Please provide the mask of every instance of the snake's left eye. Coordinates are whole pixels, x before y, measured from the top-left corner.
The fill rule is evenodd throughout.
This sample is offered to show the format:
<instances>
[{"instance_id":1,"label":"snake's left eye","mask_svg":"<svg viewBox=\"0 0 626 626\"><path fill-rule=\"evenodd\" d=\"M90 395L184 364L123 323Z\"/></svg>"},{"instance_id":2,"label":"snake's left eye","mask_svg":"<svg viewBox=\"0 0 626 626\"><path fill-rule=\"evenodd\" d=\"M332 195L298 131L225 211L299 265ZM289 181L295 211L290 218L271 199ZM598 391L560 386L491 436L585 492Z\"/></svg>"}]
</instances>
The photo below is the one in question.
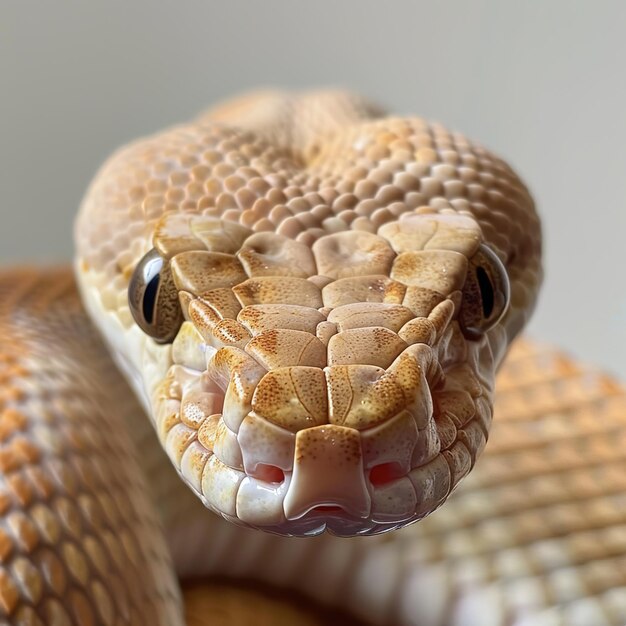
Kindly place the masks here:
<instances>
[{"instance_id":1,"label":"snake's left eye","mask_svg":"<svg viewBox=\"0 0 626 626\"><path fill-rule=\"evenodd\" d=\"M155 249L151 249L139 262L135 269L129 285L128 296L130 310L135 321L144 332L160 343L166 343L174 340L182 322L182 314L179 303L177 291L168 265Z\"/></svg>"},{"instance_id":2,"label":"snake's left eye","mask_svg":"<svg viewBox=\"0 0 626 626\"><path fill-rule=\"evenodd\" d=\"M478 250L470 260L467 277L463 290L463 295L459 319L463 332L468 339L477 339L498 323L507 310L510 299L510 289L508 275L505 267L495 253L486 244L481 244Z\"/></svg>"}]
</instances>

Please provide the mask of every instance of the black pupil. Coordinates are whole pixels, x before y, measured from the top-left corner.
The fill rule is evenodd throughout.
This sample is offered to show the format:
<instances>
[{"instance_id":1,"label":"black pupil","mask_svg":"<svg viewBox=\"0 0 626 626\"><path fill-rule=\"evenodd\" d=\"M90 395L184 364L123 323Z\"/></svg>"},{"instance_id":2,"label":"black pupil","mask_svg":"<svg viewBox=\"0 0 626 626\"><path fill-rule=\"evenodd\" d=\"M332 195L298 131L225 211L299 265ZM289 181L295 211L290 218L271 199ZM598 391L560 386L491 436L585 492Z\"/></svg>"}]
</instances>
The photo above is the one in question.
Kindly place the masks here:
<instances>
[{"instance_id":1,"label":"black pupil","mask_svg":"<svg viewBox=\"0 0 626 626\"><path fill-rule=\"evenodd\" d=\"M160 276L158 273L147 283L144 293L142 307L144 319L148 324L152 324L153 322L156 301Z\"/></svg>"},{"instance_id":2,"label":"black pupil","mask_svg":"<svg viewBox=\"0 0 626 626\"><path fill-rule=\"evenodd\" d=\"M493 286L486 271L480 265L476 270L476 275L480 290L484 317L488 319L491 315L493 311L495 302L494 303L495 297Z\"/></svg>"}]
</instances>

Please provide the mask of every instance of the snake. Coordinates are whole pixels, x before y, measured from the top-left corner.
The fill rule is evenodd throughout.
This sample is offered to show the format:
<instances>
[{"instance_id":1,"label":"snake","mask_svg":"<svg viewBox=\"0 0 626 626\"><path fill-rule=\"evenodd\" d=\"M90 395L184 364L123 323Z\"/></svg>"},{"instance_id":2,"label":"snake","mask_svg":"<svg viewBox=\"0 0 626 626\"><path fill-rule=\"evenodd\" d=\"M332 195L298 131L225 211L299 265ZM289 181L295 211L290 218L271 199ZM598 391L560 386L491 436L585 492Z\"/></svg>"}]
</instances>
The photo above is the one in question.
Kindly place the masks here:
<instances>
[{"instance_id":1,"label":"snake","mask_svg":"<svg viewBox=\"0 0 626 626\"><path fill-rule=\"evenodd\" d=\"M297 591L318 604L344 610L371 624L442 625L617 624L624 616L624 596L616 595L608 609L577 588L566 600L537 589L538 579L568 565L561 522L530 559L523 537L535 548L538 506L566 480L554 480L559 459L526 469L515 445L525 434L515 427L503 451L485 460L485 471L474 470L492 430L497 372L535 307L542 277L540 220L529 190L505 161L460 134L417 117L391 116L365 98L340 90L289 92L267 90L246 94L208 110L193 121L123 146L105 162L88 188L75 221L75 268L25 268L0 272L0 471L0 614L4 624L185 624L180 581L209 577L250 580ZM520 344L517 368L542 374L551 369L528 344ZM529 424L530 438L568 426L547 421ZM523 485L522 495L508 495L513 474ZM218 618L209 612L201 617L210 625Z\"/></svg>"}]
</instances>

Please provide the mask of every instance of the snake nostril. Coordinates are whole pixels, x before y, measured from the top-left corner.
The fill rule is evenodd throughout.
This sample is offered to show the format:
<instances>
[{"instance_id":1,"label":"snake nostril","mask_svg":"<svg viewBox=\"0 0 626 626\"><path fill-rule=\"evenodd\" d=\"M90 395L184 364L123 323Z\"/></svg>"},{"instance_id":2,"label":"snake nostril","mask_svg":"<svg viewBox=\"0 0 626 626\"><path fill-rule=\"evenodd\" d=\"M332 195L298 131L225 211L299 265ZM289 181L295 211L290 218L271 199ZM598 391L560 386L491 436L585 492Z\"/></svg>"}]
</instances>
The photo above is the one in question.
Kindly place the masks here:
<instances>
[{"instance_id":1,"label":"snake nostril","mask_svg":"<svg viewBox=\"0 0 626 626\"><path fill-rule=\"evenodd\" d=\"M373 467L370 471L369 478L373 486L378 487L386 484L404 475L402 469L398 463L392 462L383 463Z\"/></svg>"},{"instance_id":2,"label":"snake nostril","mask_svg":"<svg viewBox=\"0 0 626 626\"><path fill-rule=\"evenodd\" d=\"M277 466L265 464L258 464L254 473L254 477L264 482L273 483L281 483L284 481L285 477L284 471Z\"/></svg>"}]
</instances>

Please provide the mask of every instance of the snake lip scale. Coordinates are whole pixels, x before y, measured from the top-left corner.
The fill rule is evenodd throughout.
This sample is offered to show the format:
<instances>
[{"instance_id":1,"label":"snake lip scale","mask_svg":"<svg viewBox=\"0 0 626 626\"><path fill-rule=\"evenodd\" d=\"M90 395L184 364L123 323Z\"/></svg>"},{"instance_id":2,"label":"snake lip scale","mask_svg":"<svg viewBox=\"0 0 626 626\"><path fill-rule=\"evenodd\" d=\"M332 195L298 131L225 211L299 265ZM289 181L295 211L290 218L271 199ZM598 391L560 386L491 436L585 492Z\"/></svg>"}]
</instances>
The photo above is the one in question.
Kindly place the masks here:
<instances>
[{"instance_id":1,"label":"snake lip scale","mask_svg":"<svg viewBox=\"0 0 626 626\"><path fill-rule=\"evenodd\" d=\"M245 97L208 112L194 122L139 141L117 152L101 169L83 201L76 227L78 280L87 307L146 406L159 439L181 478L206 506L231 522L284 535L368 535L396 529L423 518L442 504L474 464L487 439L491 423L495 373L509 345L531 313L541 279L539 222L529 192L505 162L458 134L416 118L384 117L379 108L352 94L330 91L296 94L268 92Z\"/></svg>"}]
</instances>

